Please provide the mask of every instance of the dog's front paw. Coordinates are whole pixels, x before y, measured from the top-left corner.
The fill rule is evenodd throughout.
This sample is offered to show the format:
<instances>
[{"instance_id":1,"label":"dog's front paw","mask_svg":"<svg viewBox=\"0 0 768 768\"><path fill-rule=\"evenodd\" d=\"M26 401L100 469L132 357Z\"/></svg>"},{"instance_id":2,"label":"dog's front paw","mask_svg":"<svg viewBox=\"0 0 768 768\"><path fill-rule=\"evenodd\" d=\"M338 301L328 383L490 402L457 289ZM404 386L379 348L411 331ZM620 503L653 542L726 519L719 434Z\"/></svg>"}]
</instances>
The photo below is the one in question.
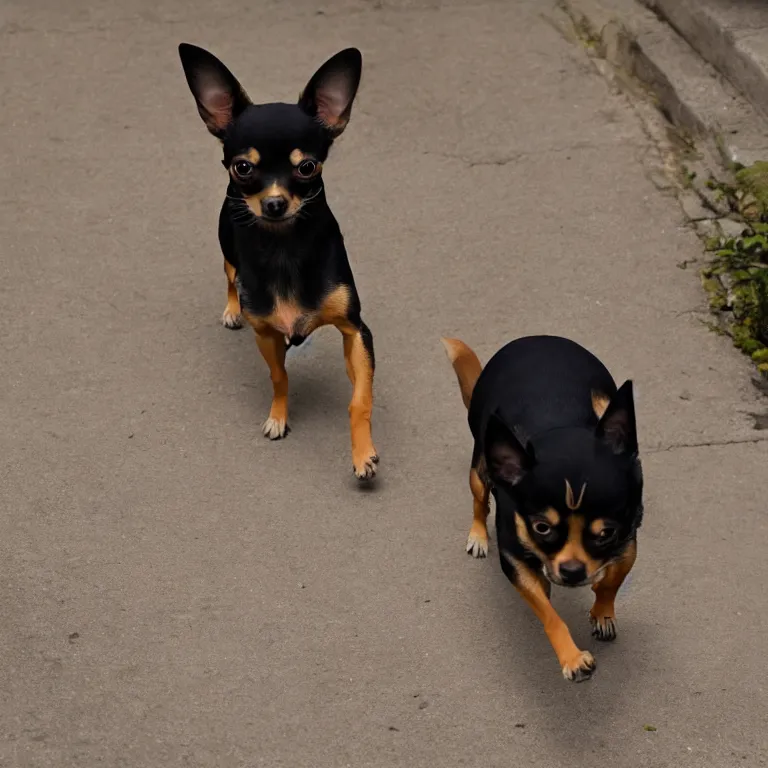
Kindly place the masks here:
<instances>
[{"instance_id":1,"label":"dog's front paw","mask_svg":"<svg viewBox=\"0 0 768 768\"><path fill-rule=\"evenodd\" d=\"M379 457L372 445L370 450L360 452L357 456L353 455L353 471L358 480L365 481L373 479L376 474L379 461Z\"/></svg>"},{"instance_id":2,"label":"dog's front paw","mask_svg":"<svg viewBox=\"0 0 768 768\"><path fill-rule=\"evenodd\" d=\"M233 311L228 307L223 313L221 321L222 325L228 329L235 330L243 328L242 319L239 313Z\"/></svg>"},{"instance_id":3,"label":"dog's front paw","mask_svg":"<svg viewBox=\"0 0 768 768\"><path fill-rule=\"evenodd\" d=\"M489 547L487 529L484 525L476 521L473 524L470 530L466 545L466 552L475 558L483 558L487 556Z\"/></svg>"},{"instance_id":4,"label":"dog's front paw","mask_svg":"<svg viewBox=\"0 0 768 768\"><path fill-rule=\"evenodd\" d=\"M262 424L262 431L265 437L269 438L271 440L278 440L285 437L290 430L286 421L287 420L270 417Z\"/></svg>"},{"instance_id":5,"label":"dog's front paw","mask_svg":"<svg viewBox=\"0 0 768 768\"><path fill-rule=\"evenodd\" d=\"M586 651L578 651L574 657L566 661L562 668L562 672L565 679L574 682L581 682L589 679L593 673L596 667L596 663L592 654Z\"/></svg>"},{"instance_id":6,"label":"dog's front paw","mask_svg":"<svg viewBox=\"0 0 768 768\"><path fill-rule=\"evenodd\" d=\"M617 625L615 616L609 615L602 615L596 614L594 607L590 612L590 623L592 627L592 634L598 641L612 641L616 639L617 635Z\"/></svg>"}]
</instances>

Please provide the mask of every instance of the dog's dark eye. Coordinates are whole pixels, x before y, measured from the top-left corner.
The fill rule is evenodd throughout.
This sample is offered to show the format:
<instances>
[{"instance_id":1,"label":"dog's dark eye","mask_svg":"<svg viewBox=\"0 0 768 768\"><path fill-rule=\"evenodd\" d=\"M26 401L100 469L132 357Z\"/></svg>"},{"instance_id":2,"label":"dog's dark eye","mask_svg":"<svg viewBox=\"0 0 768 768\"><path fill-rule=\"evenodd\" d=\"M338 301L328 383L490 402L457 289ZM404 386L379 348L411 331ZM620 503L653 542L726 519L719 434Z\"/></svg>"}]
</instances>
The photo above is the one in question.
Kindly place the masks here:
<instances>
[{"instance_id":1,"label":"dog's dark eye","mask_svg":"<svg viewBox=\"0 0 768 768\"><path fill-rule=\"evenodd\" d=\"M297 166L297 171L298 175L302 177L307 178L313 175L317 168L317 163L312 160L305 160Z\"/></svg>"},{"instance_id":2,"label":"dog's dark eye","mask_svg":"<svg viewBox=\"0 0 768 768\"><path fill-rule=\"evenodd\" d=\"M248 179L253 173L253 166L251 163L244 161L238 161L233 164L233 169L236 176L242 179Z\"/></svg>"},{"instance_id":3,"label":"dog's dark eye","mask_svg":"<svg viewBox=\"0 0 768 768\"><path fill-rule=\"evenodd\" d=\"M545 522L541 521L535 521L532 526L535 533L541 536L545 536L549 534L552 530L551 525Z\"/></svg>"},{"instance_id":4,"label":"dog's dark eye","mask_svg":"<svg viewBox=\"0 0 768 768\"><path fill-rule=\"evenodd\" d=\"M597 537L598 543L603 544L610 543L608 542L612 541L616 534L616 528L606 526L598 533Z\"/></svg>"}]
</instances>

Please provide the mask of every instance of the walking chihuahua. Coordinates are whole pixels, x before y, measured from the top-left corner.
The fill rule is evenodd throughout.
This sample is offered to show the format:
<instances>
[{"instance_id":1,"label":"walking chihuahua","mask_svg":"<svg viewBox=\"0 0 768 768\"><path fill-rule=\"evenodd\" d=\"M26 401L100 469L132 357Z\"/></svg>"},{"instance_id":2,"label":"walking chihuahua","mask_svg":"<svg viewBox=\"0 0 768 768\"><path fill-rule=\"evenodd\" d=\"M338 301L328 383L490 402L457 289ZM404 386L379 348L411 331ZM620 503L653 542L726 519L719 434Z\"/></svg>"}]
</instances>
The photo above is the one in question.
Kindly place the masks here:
<instances>
[{"instance_id":1,"label":"walking chihuahua","mask_svg":"<svg viewBox=\"0 0 768 768\"><path fill-rule=\"evenodd\" d=\"M257 345L269 368L274 392L270 413L263 425L263 434L275 441L288 433L288 381L285 365L286 348L299 345L317 328L331 324L341 331L347 372L354 388L349 410L354 474L363 481L374 477L379 459L371 438L374 362L373 336L361 318L359 300L340 229L327 203L322 176L323 165L333 142L346 128L361 76L362 58L358 49L349 48L333 56L314 74L296 103L253 104L235 77L214 55L198 47L184 43L178 47L182 65L200 115L209 130L222 143L229 184L219 218L219 236L227 281L227 304L221 321L227 328L239 328L243 317L255 330Z\"/></svg>"},{"instance_id":2,"label":"walking chihuahua","mask_svg":"<svg viewBox=\"0 0 768 768\"><path fill-rule=\"evenodd\" d=\"M619 389L603 363L587 350L569 339L551 336L517 338L498 351L483 369L475 353L458 339L442 339L458 379L475 443L470 472L474 514L466 549L474 557L484 557L489 549L486 522L491 492L496 500L496 530L502 570L542 623L567 680L588 680L595 668L593 655L576 647L568 628L550 603L551 583L567 587L591 586L596 597L589 615L595 639L612 642L617 634L615 600L618 590L636 561L637 533L643 516L641 464L639 460L632 381L626 381Z\"/></svg>"}]
</instances>

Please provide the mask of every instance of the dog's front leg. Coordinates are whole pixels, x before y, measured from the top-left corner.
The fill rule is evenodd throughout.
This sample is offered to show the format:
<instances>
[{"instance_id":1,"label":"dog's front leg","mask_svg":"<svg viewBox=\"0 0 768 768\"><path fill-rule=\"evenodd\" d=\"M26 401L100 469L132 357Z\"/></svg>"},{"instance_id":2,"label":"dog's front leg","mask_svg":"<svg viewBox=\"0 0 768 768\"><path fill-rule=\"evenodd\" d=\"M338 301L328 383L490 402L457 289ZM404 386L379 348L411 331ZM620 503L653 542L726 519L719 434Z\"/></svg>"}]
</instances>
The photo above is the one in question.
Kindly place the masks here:
<instances>
[{"instance_id":1,"label":"dog's front leg","mask_svg":"<svg viewBox=\"0 0 768 768\"><path fill-rule=\"evenodd\" d=\"M502 551L501 556L503 569L517 590L541 622L560 664L563 675L568 680L578 682L589 679L596 667L596 662L589 652L580 650L575 644L567 626L551 604L548 594L549 590L543 575L534 571L520 560Z\"/></svg>"},{"instance_id":2,"label":"dog's front leg","mask_svg":"<svg viewBox=\"0 0 768 768\"><path fill-rule=\"evenodd\" d=\"M592 587L596 599L590 611L590 621L592 625L592 633L595 638L602 641L613 641L617 635L617 630L615 608L615 599L619 589L635 563L637 552L636 540L631 541L623 555L618 560L607 567L603 578Z\"/></svg>"},{"instance_id":3,"label":"dog's front leg","mask_svg":"<svg viewBox=\"0 0 768 768\"><path fill-rule=\"evenodd\" d=\"M269 415L262 427L263 434L272 440L276 440L285 436L288 431L288 379L285 367L286 346L284 334L262 324L256 331L256 339L258 347L268 366L273 387L273 398Z\"/></svg>"},{"instance_id":4,"label":"dog's front leg","mask_svg":"<svg viewBox=\"0 0 768 768\"><path fill-rule=\"evenodd\" d=\"M353 469L357 478L363 480L371 479L376 473L376 468L379 458L373 444L371 430L371 421L373 402L373 382L375 363L372 334L366 325L361 320L358 325L347 322L339 322L337 326L342 334L347 373L353 387L353 394L349 406Z\"/></svg>"}]
</instances>

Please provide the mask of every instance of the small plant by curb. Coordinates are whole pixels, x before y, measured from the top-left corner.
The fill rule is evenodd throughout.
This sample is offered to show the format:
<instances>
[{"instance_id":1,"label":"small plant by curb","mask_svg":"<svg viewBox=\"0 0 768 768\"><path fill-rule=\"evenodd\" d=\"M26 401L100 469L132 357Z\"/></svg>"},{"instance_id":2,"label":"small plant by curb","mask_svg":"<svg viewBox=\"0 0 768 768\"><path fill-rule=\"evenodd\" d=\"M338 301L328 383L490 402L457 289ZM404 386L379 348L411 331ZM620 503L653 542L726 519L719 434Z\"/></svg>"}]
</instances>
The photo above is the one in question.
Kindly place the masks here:
<instances>
[{"instance_id":1,"label":"small plant by curb","mask_svg":"<svg viewBox=\"0 0 768 768\"><path fill-rule=\"evenodd\" d=\"M708 293L710 309L718 316L720 329L731 337L735 346L750 356L764 376L768 376L768 162L759 162L750 167L737 169L733 186L710 179L706 186L731 212L729 220L733 225L725 232L721 222L717 223L719 232L707 240L707 249L712 255L706 266L701 270L702 285Z\"/></svg>"}]
</instances>

